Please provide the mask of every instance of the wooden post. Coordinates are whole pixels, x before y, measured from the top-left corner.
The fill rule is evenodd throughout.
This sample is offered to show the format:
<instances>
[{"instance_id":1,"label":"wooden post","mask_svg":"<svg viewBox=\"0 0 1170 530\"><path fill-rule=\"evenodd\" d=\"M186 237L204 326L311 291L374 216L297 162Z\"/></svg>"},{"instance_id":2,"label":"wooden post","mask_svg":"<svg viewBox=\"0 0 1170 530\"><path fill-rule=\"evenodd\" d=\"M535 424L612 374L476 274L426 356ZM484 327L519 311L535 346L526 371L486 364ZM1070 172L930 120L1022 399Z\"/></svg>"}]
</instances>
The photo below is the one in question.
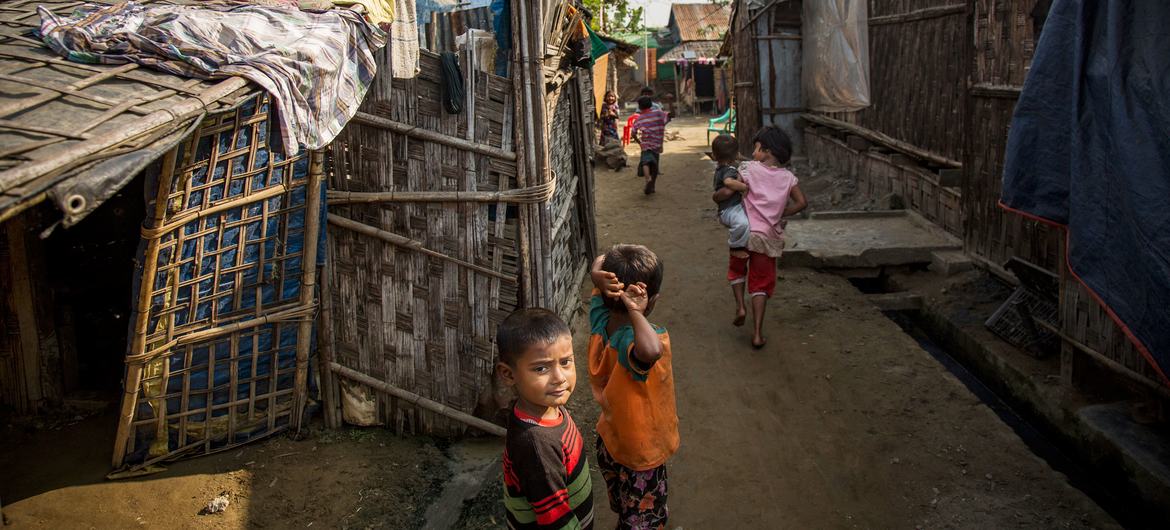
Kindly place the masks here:
<instances>
[{"instance_id":1,"label":"wooden post","mask_svg":"<svg viewBox=\"0 0 1170 530\"><path fill-rule=\"evenodd\" d=\"M29 250L27 246L26 228L23 216L15 216L5 224L8 230L9 254L12 276L13 290L11 294L20 338L20 359L17 365L22 368L24 394L21 402L23 406L17 406L25 412L34 413L39 408L43 398L41 379L41 347L36 316L36 308L29 267Z\"/></svg>"},{"instance_id":2,"label":"wooden post","mask_svg":"<svg viewBox=\"0 0 1170 530\"><path fill-rule=\"evenodd\" d=\"M309 154L309 172L306 187L306 200L304 208L304 227L301 266L301 280L299 301L302 308L314 306L316 302L317 266L317 259L321 219L320 211L321 201L321 185L324 173L323 166L323 152L315 151ZM297 335L296 366L294 385L294 405L292 423L295 432L299 434L303 426L303 415L307 400L309 357L314 319L310 317L300 321Z\"/></svg>"},{"instance_id":3,"label":"wooden post","mask_svg":"<svg viewBox=\"0 0 1170 530\"><path fill-rule=\"evenodd\" d=\"M146 339L148 332L150 304L154 281L159 250L159 237L151 237L146 239L146 246L140 270L135 271L141 273L138 297L134 308L132 333L130 337L129 358L140 357L146 350ZM142 361L132 361L128 360L112 460L113 468L120 468L124 460L132 433L132 426L144 365ZM168 188L165 182L160 181L153 202L153 216L147 220L146 228L151 229L160 226L164 223L168 204ZM162 159L163 174L169 175L174 173L177 161L177 147L167 152Z\"/></svg>"}]
</instances>

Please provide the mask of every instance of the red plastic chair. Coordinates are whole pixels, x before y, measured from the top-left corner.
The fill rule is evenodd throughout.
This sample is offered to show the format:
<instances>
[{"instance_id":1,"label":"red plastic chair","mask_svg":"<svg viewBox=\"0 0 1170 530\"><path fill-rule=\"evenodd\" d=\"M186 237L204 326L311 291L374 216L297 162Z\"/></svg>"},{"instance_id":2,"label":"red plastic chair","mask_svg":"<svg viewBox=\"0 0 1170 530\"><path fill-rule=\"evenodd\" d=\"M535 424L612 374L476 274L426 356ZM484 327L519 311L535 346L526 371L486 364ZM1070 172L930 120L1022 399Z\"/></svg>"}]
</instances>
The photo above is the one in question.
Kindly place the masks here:
<instances>
[{"instance_id":1,"label":"red plastic chair","mask_svg":"<svg viewBox=\"0 0 1170 530\"><path fill-rule=\"evenodd\" d=\"M634 123L640 115L634 114L629 117L625 126L623 130L622 141L622 145L625 146L629 144L631 140L631 131Z\"/></svg>"}]
</instances>

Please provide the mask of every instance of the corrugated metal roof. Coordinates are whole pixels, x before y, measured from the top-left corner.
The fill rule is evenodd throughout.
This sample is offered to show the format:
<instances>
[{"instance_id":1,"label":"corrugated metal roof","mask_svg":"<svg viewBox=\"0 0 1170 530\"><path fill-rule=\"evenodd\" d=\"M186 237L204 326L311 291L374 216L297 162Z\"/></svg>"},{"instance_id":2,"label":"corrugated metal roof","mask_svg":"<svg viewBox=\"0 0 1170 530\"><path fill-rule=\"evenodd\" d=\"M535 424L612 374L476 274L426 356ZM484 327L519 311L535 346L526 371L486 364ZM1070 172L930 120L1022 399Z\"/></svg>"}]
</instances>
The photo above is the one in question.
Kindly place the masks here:
<instances>
[{"instance_id":1,"label":"corrugated metal roof","mask_svg":"<svg viewBox=\"0 0 1170 530\"><path fill-rule=\"evenodd\" d=\"M690 62L714 62L719 56L721 41L692 41L685 42L665 53L658 61L660 63L667 63L683 61Z\"/></svg>"},{"instance_id":2,"label":"corrugated metal roof","mask_svg":"<svg viewBox=\"0 0 1170 530\"><path fill-rule=\"evenodd\" d=\"M421 27L423 36L420 40L425 48L435 52L456 51L455 38L470 29L479 29L487 31L493 31L493 25L494 15L489 7L474 8L443 12L439 11L433 12L429 21Z\"/></svg>"},{"instance_id":3,"label":"corrugated metal roof","mask_svg":"<svg viewBox=\"0 0 1170 530\"><path fill-rule=\"evenodd\" d=\"M677 26L680 42L697 41L709 41L721 39L729 27L731 9L730 6L710 3L701 3L683 4L677 3L672 5L670 23Z\"/></svg>"}]
</instances>

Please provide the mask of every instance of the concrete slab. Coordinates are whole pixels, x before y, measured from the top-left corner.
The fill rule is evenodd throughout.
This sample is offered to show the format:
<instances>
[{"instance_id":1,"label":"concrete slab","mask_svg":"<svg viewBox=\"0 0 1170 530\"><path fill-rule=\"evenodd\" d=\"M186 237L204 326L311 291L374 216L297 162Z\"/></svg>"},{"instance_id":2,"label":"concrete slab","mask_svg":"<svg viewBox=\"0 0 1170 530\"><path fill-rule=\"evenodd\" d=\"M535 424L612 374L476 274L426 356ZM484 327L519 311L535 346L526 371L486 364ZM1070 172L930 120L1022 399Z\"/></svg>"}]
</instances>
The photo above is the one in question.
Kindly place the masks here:
<instances>
[{"instance_id":1,"label":"concrete slab","mask_svg":"<svg viewBox=\"0 0 1170 530\"><path fill-rule=\"evenodd\" d=\"M943 250L932 252L930 269L944 276L950 276L973 269L975 265L973 260L961 250Z\"/></svg>"},{"instance_id":2,"label":"concrete slab","mask_svg":"<svg viewBox=\"0 0 1170 530\"><path fill-rule=\"evenodd\" d=\"M891 266L932 262L932 252L946 250L961 250L962 242L910 210L888 211L818 212L806 219L789 221L786 230L788 246L780 263L787 266L822 268L853 268Z\"/></svg>"},{"instance_id":3,"label":"concrete slab","mask_svg":"<svg viewBox=\"0 0 1170 530\"><path fill-rule=\"evenodd\" d=\"M1170 435L1165 428L1139 424L1132 420L1128 403L1114 403L1087 406L1076 412L1083 422L1110 441L1115 448L1123 454L1123 462L1129 469L1129 473L1141 478L1140 483L1146 495L1159 499L1164 503L1170 500ZM1154 490L1161 494L1154 494Z\"/></svg>"}]
</instances>

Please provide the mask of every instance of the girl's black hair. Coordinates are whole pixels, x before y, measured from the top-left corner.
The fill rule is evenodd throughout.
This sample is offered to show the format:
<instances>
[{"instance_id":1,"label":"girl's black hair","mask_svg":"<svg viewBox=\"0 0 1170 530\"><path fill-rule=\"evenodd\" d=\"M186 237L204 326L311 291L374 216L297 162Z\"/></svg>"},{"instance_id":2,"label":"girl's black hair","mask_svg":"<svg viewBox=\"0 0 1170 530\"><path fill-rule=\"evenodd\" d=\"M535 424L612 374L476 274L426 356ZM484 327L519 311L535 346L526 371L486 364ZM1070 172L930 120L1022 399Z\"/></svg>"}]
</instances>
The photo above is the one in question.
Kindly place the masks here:
<instances>
[{"instance_id":1,"label":"girl's black hair","mask_svg":"<svg viewBox=\"0 0 1170 530\"><path fill-rule=\"evenodd\" d=\"M780 164L787 164L791 158L792 152L792 144L791 140L785 132L778 128L773 126L765 126L759 130L753 138L753 142L759 143L761 148L772 154Z\"/></svg>"},{"instance_id":2,"label":"girl's black hair","mask_svg":"<svg viewBox=\"0 0 1170 530\"><path fill-rule=\"evenodd\" d=\"M734 163L737 158L738 152L738 145L734 137L728 134L720 134L711 143L712 155L717 163Z\"/></svg>"}]
</instances>

